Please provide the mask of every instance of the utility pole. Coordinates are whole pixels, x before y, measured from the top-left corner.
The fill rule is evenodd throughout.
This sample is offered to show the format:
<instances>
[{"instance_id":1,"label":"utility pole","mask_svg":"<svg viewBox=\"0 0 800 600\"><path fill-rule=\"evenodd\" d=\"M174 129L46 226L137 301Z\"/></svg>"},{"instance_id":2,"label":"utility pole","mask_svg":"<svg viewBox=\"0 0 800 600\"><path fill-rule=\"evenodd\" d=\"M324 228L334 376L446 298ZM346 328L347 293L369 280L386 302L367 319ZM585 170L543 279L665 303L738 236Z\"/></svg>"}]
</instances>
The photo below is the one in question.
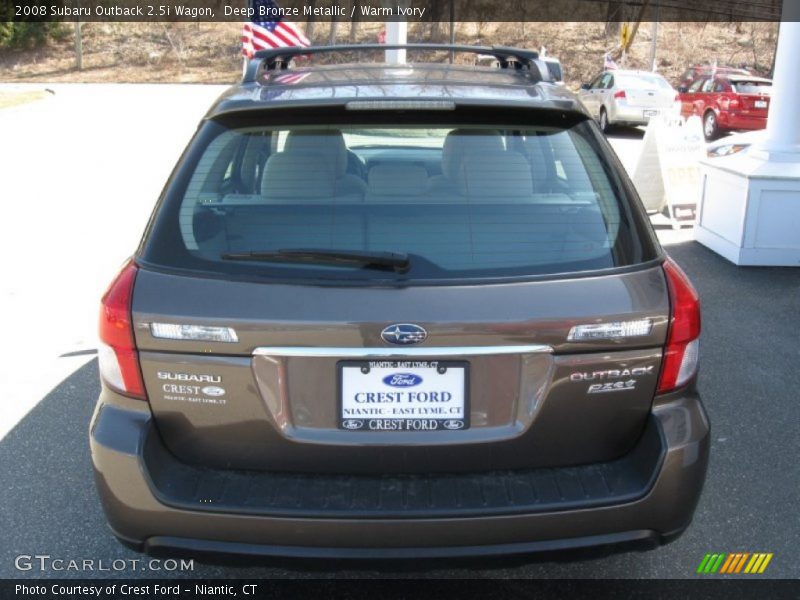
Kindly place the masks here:
<instances>
[{"instance_id":1,"label":"utility pole","mask_svg":"<svg viewBox=\"0 0 800 600\"><path fill-rule=\"evenodd\" d=\"M658 21L654 21L652 24L651 33L652 38L651 41L649 63L651 67L651 71L655 72L657 70L656 65L657 40L658 32Z\"/></svg>"},{"instance_id":2,"label":"utility pole","mask_svg":"<svg viewBox=\"0 0 800 600\"><path fill-rule=\"evenodd\" d=\"M82 70L82 24L80 20L76 18L75 25L74 36L74 40L76 59L76 70ZM80 2L77 2L76 5L79 10L80 8Z\"/></svg>"},{"instance_id":3,"label":"utility pole","mask_svg":"<svg viewBox=\"0 0 800 600\"><path fill-rule=\"evenodd\" d=\"M74 41L76 58L76 70L82 70L82 23L76 20L75 25Z\"/></svg>"},{"instance_id":4,"label":"utility pole","mask_svg":"<svg viewBox=\"0 0 800 600\"><path fill-rule=\"evenodd\" d=\"M659 0L656 0L655 17L652 26L652 30L651 34L652 36L650 52L650 65L653 72L657 71L656 61L657 49L657 41L659 25Z\"/></svg>"}]
</instances>

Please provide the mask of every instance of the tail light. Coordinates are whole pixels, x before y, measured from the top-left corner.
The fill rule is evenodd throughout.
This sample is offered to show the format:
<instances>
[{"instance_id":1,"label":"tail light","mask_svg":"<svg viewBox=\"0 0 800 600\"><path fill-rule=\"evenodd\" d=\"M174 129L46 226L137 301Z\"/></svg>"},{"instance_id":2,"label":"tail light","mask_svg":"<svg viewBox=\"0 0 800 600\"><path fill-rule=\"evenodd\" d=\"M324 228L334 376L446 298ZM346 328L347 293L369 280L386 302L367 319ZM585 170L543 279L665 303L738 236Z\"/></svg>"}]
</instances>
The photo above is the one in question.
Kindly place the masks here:
<instances>
[{"instance_id":1,"label":"tail light","mask_svg":"<svg viewBox=\"0 0 800 600\"><path fill-rule=\"evenodd\" d=\"M134 338L131 307L134 285L138 269L132 261L124 266L102 298L99 325L99 339L98 358L100 374L105 383L117 391L130 397L146 400L146 396Z\"/></svg>"},{"instance_id":2,"label":"tail light","mask_svg":"<svg viewBox=\"0 0 800 600\"><path fill-rule=\"evenodd\" d=\"M731 99L729 103L729 108L735 110L740 108L740 103L739 99Z\"/></svg>"},{"instance_id":3,"label":"tail light","mask_svg":"<svg viewBox=\"0 0 800 600\"><path fill-rule=\"evenodd\" d=\"M624 99L626 98L626 94L625 90L620 90L615 93L613 97L616 99Z\"/></svg>"},{"instance_id":4,"label":"tail light","mask_svg":"<svg viewBox=\"0 0 800 600\"><path fill-rule=\"evenodd\" d=\"M686 385L697 371L699 344L699 337L701 329L700 304L697 293L685 274L673 260L667 259L663 266L669 290L671 306L671 316L662 366L658 386L658 393L665 393Z\"/></svg>"}]
</instances>

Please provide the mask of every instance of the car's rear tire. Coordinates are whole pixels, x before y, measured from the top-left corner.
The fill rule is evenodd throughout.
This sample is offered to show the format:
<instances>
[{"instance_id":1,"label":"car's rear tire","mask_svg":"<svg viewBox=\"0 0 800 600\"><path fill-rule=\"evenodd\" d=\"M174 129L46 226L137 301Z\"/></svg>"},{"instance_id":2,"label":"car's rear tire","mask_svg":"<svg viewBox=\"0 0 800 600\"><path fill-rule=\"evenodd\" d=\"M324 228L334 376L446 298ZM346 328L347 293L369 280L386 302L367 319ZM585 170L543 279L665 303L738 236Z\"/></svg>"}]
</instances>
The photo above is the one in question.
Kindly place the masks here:
<instances>
[{"instance_id":1,"label":"car's rear tire","mask_svg":"<svg viewBox=\"0 0 800 600\"><path fill-rule=\"evenodd\" d=\"M707 111L703 118L703 130L706 141L714 141L719 135L719 129L715 112L713 111Z\"/></svg>"},{"instance_id":2,"label":"car's rear tire","mask_svg":"<svg viewBox=\"0 0 800 600\"><path fill-rule=\"evenodd\" d=\"M599 115L599 124L602 131L606 134L611 130L611 125L608 119L607 110L603 107L601 107Z\"/></svg>"}]
</instances>

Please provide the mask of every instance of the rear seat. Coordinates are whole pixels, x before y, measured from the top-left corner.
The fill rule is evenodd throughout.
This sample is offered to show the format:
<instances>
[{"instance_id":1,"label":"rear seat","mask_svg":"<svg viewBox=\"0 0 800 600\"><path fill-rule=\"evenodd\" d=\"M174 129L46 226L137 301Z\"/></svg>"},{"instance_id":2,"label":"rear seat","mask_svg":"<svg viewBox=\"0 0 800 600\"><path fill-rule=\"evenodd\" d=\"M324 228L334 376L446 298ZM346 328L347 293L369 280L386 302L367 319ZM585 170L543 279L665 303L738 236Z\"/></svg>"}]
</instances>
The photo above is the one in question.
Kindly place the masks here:
<instances>
[{"instance_id":1,"label":"rear seat","mask_svg":"<svg viewBox=\"0 0 800 600\"><path fill-rule=\"evenodd\" d=\"M431 191L429 187L429 180L427 171L423 166L404 164L381 164L372 167L368 174L368 186L364 202L374 204L383 204L422 203L426 204L447 203L455 203L463 200L462 196L444 191Z\"/></svg>"},{"instance_id":2,"label":"rear seat","mask_svg":"<svg viewBox=\"0 0 800 600\"><path fill-rule=\"evenodd\" d=\"M533 203L533 185L530 164L521 153L513 151L494 151L490 152L471 153L464 158L461 182L461 190L470 203Z\"/></svg>"},{"instance_id":3,"label":"rear seat","mask_svg":"<svg viewBox=\"0 0 800 600\"><path fill-rule=\"evenodd\" d=\"M330 204L359 203L364 199L361 193L337 193L334 174L322 153L314 152L285 151L270 156L266 163L261 184L261 192L264 202L273 204L290 203L302 204L307 203Z\"/></svg>"},{"instance_id":4,"label":"rear seat","mask_svg":"<svg viewBox=\"0 0 800 600\"><path fill-rule=\"evenodd\" d=\"M546 165L548 159L543 144L547 143L545 136L531 136L526 141L524 146L530 166L530 170L532 178L533 188L537 193L545 193L550 192L552 187L549 178L549 172ZM551 139L548 136L547 140Z\"/></svg>"},{"instance_id":5,"label":"rear seat","mask_svg":"<svg viewBox=\"0 0 800 600\"><path fill-rule=\"evenodd\" d=\"M433 192L446 192L458 194L462 186L460 181L463 162L466 156L473 153L479 154L486 152L504 151L504 143L500 131L461 129L455 129L447 134L442 149L442 175L432 177L429 182L429 189Z\"/></svg>"},{"instance_id":6,"label":"rear seat","mask_svg":"<svg viewBox=\"0 0 800 600\"><path fill-rule=\"evenodd\" d=\"M284 148L284 152L318 152L329 165L333 173L335 190L336 195L347 194L363 194L366 190L366 183L359 177L347 172L348 164L348 152L342 132L337 129L327 129L323 130L308 130L292 131L288 134Z\"/></svg>"}]
</instances>

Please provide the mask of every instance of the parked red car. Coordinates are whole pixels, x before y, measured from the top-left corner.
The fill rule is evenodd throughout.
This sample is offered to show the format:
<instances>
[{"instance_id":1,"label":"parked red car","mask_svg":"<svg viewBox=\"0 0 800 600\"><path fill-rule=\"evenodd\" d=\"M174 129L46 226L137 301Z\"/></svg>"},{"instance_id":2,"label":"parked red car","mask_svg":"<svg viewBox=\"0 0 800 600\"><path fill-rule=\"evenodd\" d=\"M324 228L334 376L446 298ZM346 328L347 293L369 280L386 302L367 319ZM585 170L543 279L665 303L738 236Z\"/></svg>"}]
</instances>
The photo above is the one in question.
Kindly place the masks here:
<instances>
[{"instance_id":1,"label":"parked red car","mask_svg":"<svg viewBox=\"0 0 800 600\"><path fill-rule=\"evenodd\" d=\"M771 80L750 75L736 74L718 74L714 76L704 76L697 79L687 88L679 93L682 116L688 117L694 114L702 118L705 137L709 141L717 138L722 131L743 130L758 130L766 127L772 84Z\"/></svg>"}]
</instances>

